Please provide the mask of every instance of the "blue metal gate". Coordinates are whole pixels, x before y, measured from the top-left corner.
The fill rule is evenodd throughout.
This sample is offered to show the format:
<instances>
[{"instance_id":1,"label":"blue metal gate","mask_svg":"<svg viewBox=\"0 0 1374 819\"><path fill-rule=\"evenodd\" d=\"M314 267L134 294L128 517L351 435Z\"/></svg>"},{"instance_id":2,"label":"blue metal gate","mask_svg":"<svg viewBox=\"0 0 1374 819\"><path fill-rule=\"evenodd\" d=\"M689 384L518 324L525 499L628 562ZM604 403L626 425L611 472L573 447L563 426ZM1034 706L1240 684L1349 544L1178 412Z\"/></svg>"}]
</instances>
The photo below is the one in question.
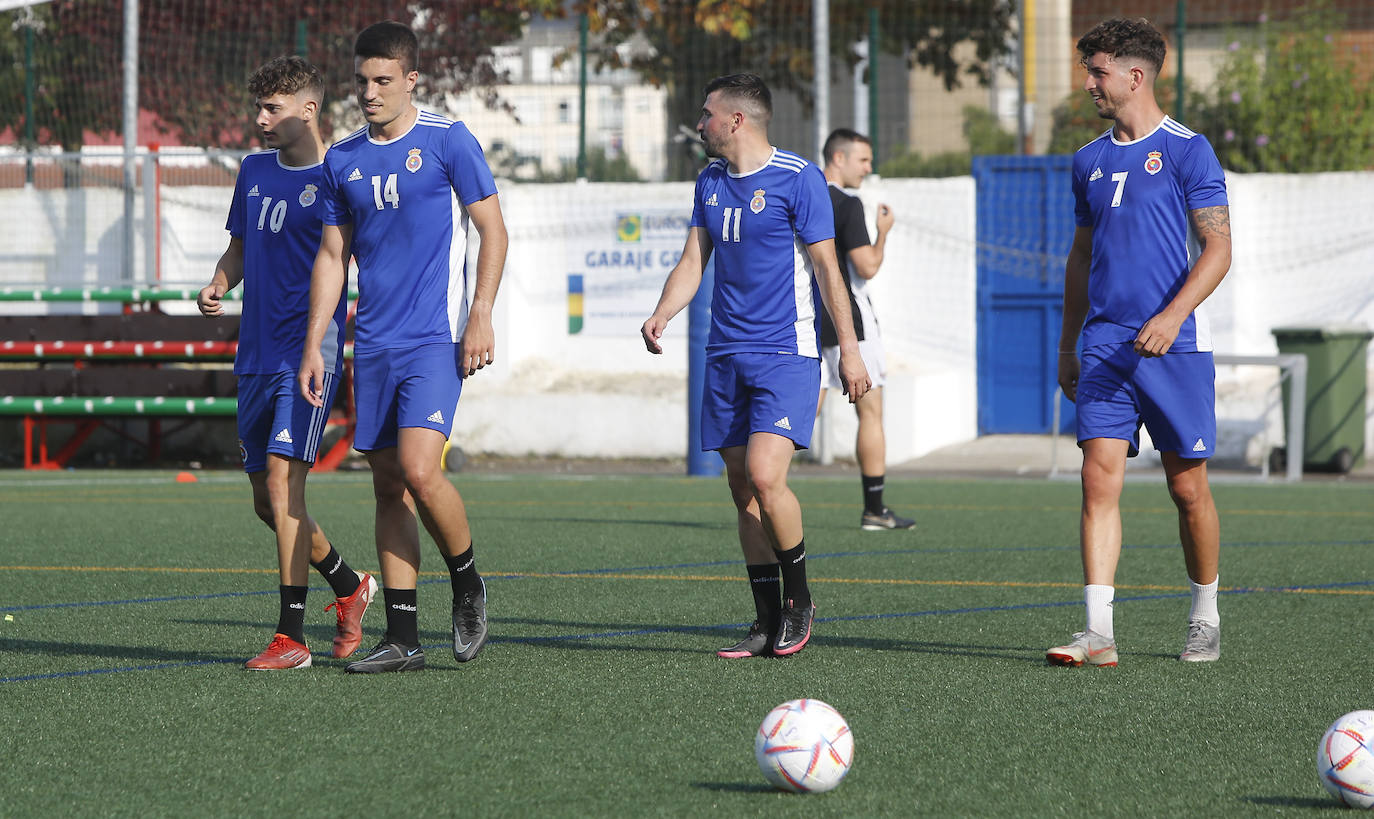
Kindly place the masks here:
<instances>
[{"instance_id":1,"label":"blue metal gate","mask_svg":"<svg viewBox=\"0 0 1374 819\"><path fill-rule=\"evenodd\" d=\"M1061 327L1064 262L1073 237L1073 200L1070 182L1072 156L1053 156L987 156L974 158L973 173L977 188L977 296L976 300L979 434L1051 432L1057 384L1057 345ZM1073 405L1061 398L1061 430L1073 429Z\"/></svg>"}]
</instances>

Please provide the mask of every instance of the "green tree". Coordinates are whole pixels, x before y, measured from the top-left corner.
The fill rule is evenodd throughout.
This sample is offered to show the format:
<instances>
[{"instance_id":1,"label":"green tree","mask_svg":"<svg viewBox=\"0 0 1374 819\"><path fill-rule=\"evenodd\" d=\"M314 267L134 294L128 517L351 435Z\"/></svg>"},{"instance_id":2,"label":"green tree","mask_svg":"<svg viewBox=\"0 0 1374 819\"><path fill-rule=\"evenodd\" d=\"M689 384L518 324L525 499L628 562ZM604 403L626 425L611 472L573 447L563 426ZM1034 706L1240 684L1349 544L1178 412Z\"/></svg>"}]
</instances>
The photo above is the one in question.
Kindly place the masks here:
<instances>
[{"instance_id":1,"label":"green tree","mask_svg":"<svg viewBox=\"0 0 1374 819\"><path fill-rule=\"evenodd\" d=\"M491 59L492 48L518 38L531 14L562 15L559 0L432 0L399 6L384 0L356 0L347 4L302 0L277 0L268 4L246 0L141 0L139 7L139 102L189 142L205 146L244 147L255 144L245 80L259 64L276 55L298 52L302 33L306 54L325 74L330 99L352 96L352 43L357 31L374 22L399 16L412 21L421 44L422 95L486 89L487 104L500 104L491 88L504 79ZM34 118L40 142L76 148L88 132L115 133L120 128L122 85L122 4L72 0L55 0L34 10L34 17L41 28L38 87ZM24 32L14 25L25 11L0 15L0 130L24 131Z\"/></svg>"},{"instance_id":2,"label":"green tree","mask_svg":"<svg viewBox=\"0 0 1374 819\"><path fill-rule=\"evenodd\" d=\"M881 164L877 171L884 177L945 177L967 175L971 173L972 156L1007 154L1016 152L1016 136L1003 128L994 113L981 106L968 105L963 108L963 133L969 149L965 151L950 151L927 156L909 152L905 146L899 146L898 154Z\"/></svg>"},{"instance_id":3,"label":"green tree","mask_svg":"<svg viewBox=\"0 0 1374 819\"><path fill-rule=\"evenodd\" d=\"M550 172L543 169L537 156L516 153L512 148L503 143L495 145L485 153L495 176L544 183L574 182L578 177L576 160L563 160L558 170ZM628 159L622 154L611 157L603 146L587 148L586 168L587 180L595 182L639 182L643 180Z\"/></svg>"},{"instance_id":4,"label":"green tree","mask_svg":"<svg viewBox=\"0 0 1374 819\"><path fill-rule=\"evenodd\" d=\"M814 100L811 0L575 0L570 5L570 13L586 13L595 41L591 47L596 68L634 68L648 82L667 89L670 128L693 127L699 117L702 87L715 75L747 70L762 76L773 91L795 92L807 108ZM1002 0L966 0L957 4L941 0L830 0L831 59L854 64L853 44L867 36L869 7L877 7L881 23L879 45L881 52L906 55L910 65L928 67L952 89L966 80L985 83L995 59L1009 51L1014 6ZM699 166L688 140L687 149L670 154L669 178L689 178ZM973 43L973 53L963 60L956 52L957 45Z\"/></svg>"},{"instance_id":5,"label":"green tree","mask_svg":"<svg viewBox=\"0 0 1374 819\"><path fill-rule=\"evenodd\" d=\"M1262 24L1260 35L1252 44L1234 41L1218 74L1211 102L1198 123L1213 144L1223 166L1234 171L1300 173L1374 168L1374 85L1367 70L1361 71L1351 50L1341 49L1336 33L1342 26L1342 17L1322 3L1303 9L1287 22Z\"/></svg>"},{"instance_id":6,"label":"green tree","mask_svg":"<svg viewBox=\"0 0 1374 819\"><path fill-rule=\"evenodd\" d=\"M1079 89L1070 93L1052 112L1052 124L1051 141L1047 148L1048 154L1071 154L1106 131L1112 123L1098 116L1095 105L1087 92ZM1190 88L1185 88L1185 98L1189 101L1184 116L1185 124L1205 131L1202 120L1206 118L1203 112L1208 104L1206 97ZM1166 76L1156 81L1156 98L1162 109L1171 115L1175 113L1176 88L1174 82ZM1187 111L1200 112L1197 116L1188 115Z\"/></svg>"}]
</instances>

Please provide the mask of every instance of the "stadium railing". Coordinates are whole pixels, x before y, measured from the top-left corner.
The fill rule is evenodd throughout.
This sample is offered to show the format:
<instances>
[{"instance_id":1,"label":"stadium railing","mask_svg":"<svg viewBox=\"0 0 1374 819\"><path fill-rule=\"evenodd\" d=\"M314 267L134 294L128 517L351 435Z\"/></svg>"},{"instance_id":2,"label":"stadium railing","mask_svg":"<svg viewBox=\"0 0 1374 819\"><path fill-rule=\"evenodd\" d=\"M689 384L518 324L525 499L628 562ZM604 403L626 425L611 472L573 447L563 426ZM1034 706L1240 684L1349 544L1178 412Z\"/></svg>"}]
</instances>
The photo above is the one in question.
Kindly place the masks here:
<instances>
[{"instance_id":1,"label":"stadium railing","mask_svg":"<svg viewBox=\"0 0 1374 819\"><path fill-rule=\"evenodd\" d=\"M104 428L143 447L152 463L160 459L163 438L204 417L232 417L237 413L236 382L230 366L237 350L238 317L209 322L197 315L172 316L150 309L159 302L194 300L197 291L159 288L31 289L0 288L0 301L52 301L115 302L124 306L121 314L80 315L66 314L0 316L0 361L8 388L0 392L0 416L22 417L25 469L63 469L95 432ZM343 427L343 435L315 462L317 471L335 470L351 448L354 428L354 410L351 383L351 350L347 349L340 397L342 408L328 424ZM147 420L147 436L138 439L111 422L131 418ZM75 429L51 455L47 433L54 425L72 425ZM174 429L163 429L163 420L180 421ZM226 297L238 299L238 290Z\"/></svg>"}]
</instances>

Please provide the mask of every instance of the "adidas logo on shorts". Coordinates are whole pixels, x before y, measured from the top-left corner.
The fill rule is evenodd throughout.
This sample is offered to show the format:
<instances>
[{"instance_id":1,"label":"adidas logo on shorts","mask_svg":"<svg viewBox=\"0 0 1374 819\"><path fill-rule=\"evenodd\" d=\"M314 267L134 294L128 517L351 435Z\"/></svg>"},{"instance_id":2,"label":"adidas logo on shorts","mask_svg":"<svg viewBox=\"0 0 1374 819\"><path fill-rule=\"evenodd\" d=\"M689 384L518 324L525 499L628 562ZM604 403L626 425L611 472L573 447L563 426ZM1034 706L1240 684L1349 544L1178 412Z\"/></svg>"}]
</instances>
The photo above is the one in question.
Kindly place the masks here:
<instances>
[{"instance_id":1,"label":"adidas logo on shorts","mask_svg":"<svg viewBox=\"0 0 1374 819\"><path fill-rule=\"evenodd\" d=\"M792 430L788 416L784 416L783 418L775 422L774 426L786 430L790 431Z\"/></svg>"},{"instance_id":2,"label":"adidas logo on shorts","mask_svg":"<svg viewBox=\"0 0 1374 819\"><path fill-rule=\"evenodd\" d=\"M445 423L443 415L440 411L437 410L429 416L428 416L426 420L432 423L441 424Z\"/></svg>"},{"instance_id":3,"label":"adidas logo on shorts","mask_svg":"<svg viewBox=\"0 0 1374 819\"><path fill-rule=\"evenodd\" d=\"M1205 452L1207 448L1202 438L1198 438L1193 448L1193 452Z\"/></svg>"},{"instance_id":4,"label":"adidas logo on shorts","mask_svg":"<svg viewBox=\"0 0 1374 819\"><path fill-rule=\"evenodd\" d=\"M284 428L279 431L275 437L276 441L289 444L294 442L287 428Z\"/></svg>"}]
</instances>

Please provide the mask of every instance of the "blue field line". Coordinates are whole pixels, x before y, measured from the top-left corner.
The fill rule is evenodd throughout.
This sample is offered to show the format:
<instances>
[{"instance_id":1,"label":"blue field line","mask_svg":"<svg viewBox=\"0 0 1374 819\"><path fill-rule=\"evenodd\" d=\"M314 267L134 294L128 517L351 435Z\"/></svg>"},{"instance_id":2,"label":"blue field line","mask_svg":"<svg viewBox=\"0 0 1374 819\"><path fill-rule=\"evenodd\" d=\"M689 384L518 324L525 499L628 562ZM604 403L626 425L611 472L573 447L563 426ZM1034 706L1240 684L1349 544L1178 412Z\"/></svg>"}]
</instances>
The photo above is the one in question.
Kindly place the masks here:
<instances>
[{"instance_id":1,"label":"blue field line","mask_svg":"<svg viewBox=\"0 0 1374 819\"><path fill-rule=\"evenodd\" d=\"M8 683L58 679L99 675L141 671L156 671L218 664L241 663L241 660L201 660L175 663L166 663L138 666L129 666L101 669L88 669L76 671L59 672L0 678L0 683Z\"/></svg>"},{"instance_id":2,"label":"blue field line","mask_svg":"<svg viewBox=\"0 0 1374 819\"><path fill-rule=\"evenodd\" d=\"M5 606L0 606L0 613L56 609L189 601L234 598L278 594L276 589L255 591L233 592L97 601L87 601ZM484 576L491 580L500 579L510 580L528 579L546 574L571 577L632 572L662 571L733 566L741 565L739 559L721 560L623 567L610 567L542 573L535 576L518 572L496 573ZM809 561L855 557L878 557L926 553L935 554L970 552L1019 552L1077 550L1077 546L1029 546L1025 547L1000 547L992 549L973 547L923 548L830 552L807 555ZM1223 548L1308 545L1323 546L1374 545L1374 539L1314 543L1307 541L1261 541L1226 543ZM1165 544L1123 544L1123 550L1177 548L1177 543ZM417 586L449 582L447 577L420 579ZM310 587L312 592L328 591L327 587ZM1320 588L1305 586L1301 588Z\"/></svg>"},{"instance_id":3,"label":"blue field line","mask_svg":"<svg viewBox=\"0 0 1374 819\"><path fill-rule=\"evenodd\" d=\"M815 623L855 622L986 613L994 613L1080 606L1082 599L1064 601L924 610L918 611L816 618ZM674 626L534 637L492 637L491 643L534 644L621 638L670 633L702 632L747 627L748 623L726 623L704 626ZM241 660L200 660L183 662L35 674L0 678L0 684L42 680L48 680L127 672L164 670L220 664L238 664ZM1228 589L1220 593L1231 595L1282 592L1317 589L1333 589L1374 585L1374 580L1310 585ZM1115 603L1142 602L1190 597L1190 592L1174 592L1116 598ZM422 647L431 651L449 648L448 644L433 644Z\"/></svg>"},{"instance_id":4,"label":"blue field line","mask_svg":"<svg viewBox=\"0 0 1374 819\"><path fill-rule=\"evenodd\" d=\"M280 592L276 589L258 591L214 593L195 595L187 595L100 601L85 601L9 606L0 607L0 613L52 609L94 607L120 605L207 600L213 599L236 598L265 595L276 595Z\"/></svg>"}]
</instances>

